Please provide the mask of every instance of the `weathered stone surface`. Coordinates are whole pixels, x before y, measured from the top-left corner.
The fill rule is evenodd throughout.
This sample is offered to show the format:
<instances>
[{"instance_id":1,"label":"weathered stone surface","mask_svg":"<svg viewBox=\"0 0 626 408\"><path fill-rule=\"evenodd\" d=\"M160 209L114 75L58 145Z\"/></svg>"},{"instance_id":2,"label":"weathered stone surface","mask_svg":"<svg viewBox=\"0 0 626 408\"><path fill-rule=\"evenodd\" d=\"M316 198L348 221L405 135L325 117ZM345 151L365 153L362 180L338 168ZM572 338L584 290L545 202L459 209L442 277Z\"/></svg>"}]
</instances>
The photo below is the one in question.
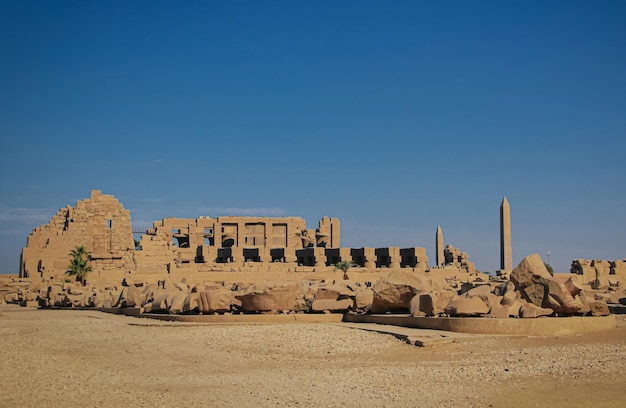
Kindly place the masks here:
<instances>
[{"instance_id":1,"label":"weathered stone surface","mask_svg":"<svg viewBox=\"0 0 626 408\"><path fill-rule=\"evenodd\" d=\"M22 251L22 261L20 267L20 276L45 278L64 276L69 260L68 253L78 245L83 245L91 255L90 265L94 271L106 271L108 277L111 270L119 271L133 266L131 251L134 247L130 218L130 214L113 196L104 194L97 190L93 190L90 198L77 202L75 207L67 206L59 210L48 224L35 228L28 237L27 245ZM99 280L99 274L91 272L87 277L87 281Z\"/></svg>"},{"instance_id":2,"label":"weathered stone surface","mask_svg":"<svg viewBox=\"0 0 626 408\"><path fill-rule=\"evenodd\" d=\"M165 290L162 289L154 293L154 301L149 304L150 306L146 306L146 311L155 312L169 312L169 307L172 303L174 296L181 291Z\"/></svg>"},{"instance_id":3,"label":"weathered stone surface","mask_svg":"<svg viewBox=\"0 0 626 408\"><path fill-rule=\"evenodd\" d=\"M444 311L452 316L479 316L487 314L489 311L489 306L478 297L470 297L460 296L451 300L444 310Z\"/></svg>"},{"instance_id":4,"label":"weathered stone surface","mask_svg":"<svg viewBox=\"0 0 626 408\"><path fill-rule=\"evenodd\" d=\"M242 309L247 312L293 310L297 307L299 299L303 297L300 287L297 283L273 283L259 284L248 288L246 293L234 296L242 302Z\"/></svg>"},{"instance_id":5,"label":"weathered stone surface","mask_svg":"<svg viewBox=\"0 0 626 408\"><path fill-rule=\"evenodd\" d=\"M65 283L63 287L64 292L65 292L71 295L81 295L85 293L87 289L81 285L68 283Z\"/></svg>"},{"instance_id":6,"label":"weathered stone surface","mask_svg":"<svg viewBox=\"0 0 626 408\"><path fill-rule=\"evenodd\" d=\"M538 254L532 254L523 259L517 267L511 272L511 280L524 299L536 306L544 308L548 307L560 314L570 314L578 312L582 306L580 302L575 300L570 293L568 289L553 279L547 270L541 258Z\"/></svg>"},{"instance_id":7,"label":"weathered stone surface","mask_svg":"<svg viewBox=\"0 0 626 408\"><path fill-rule=\"evenodd\" d=\"M626 300L626 290L617 290L610 293L609 299L608 303L618 304L622 303L623 298L625 302Z\"/></svg>"},{"instance_id":8,"label":"weathered stone surface","mask_svg":"<svg viewBox=\"0 0 626 408\"><path fill-rule=\"evenodd\" d=\"M4 295L4 301L7 303L17 303L19 299L19 297L17 292L9 292Z\"/></svg>"},{"instance_id":9,"label":"weathered stone surface","mask_svg":"<svg viewBox=\"0 0 626 408\"><path fill-rule=\"evenodd\" d=\"M526 303L526 302L518 299L510 305L508 305L509 309L509 317L520 317L522 305Z\"/></svg>"},{"instance_id":10,"label":"weathered stone surface","mask_svg":"<svg viewBox=\"0 0 626 408\"><path fill-rule=\"evenodd\" d=\"M34 291L27 291L22 293L22 300L29 301L34 301L38 298L39 294L38 292Z\"/></svg>"},{"instance_id":11,"label":"weathered stone surface","mask_svg":"<svg viewBox=\"0 0 626 408\"><path fill-rule=\"evenodd\" d=\"M469 274L476 276L476 270L473 262L469 261L469 255L465 252L461 252L461 250L450 245L446 245L443 251L444 252L445 268L457 268L460 273L464 275Z\"/></svg>"},{"instance_id":12,"label":"weathered stone surface","mask_svg":"<svg viewBox=\"0 0 626 408\"><path fill-rule=\"evenodd\" d=\"M347 298L349 299L342 299L338 300L332 299L320 299L313 302L311 307L313 311L320 312L324 311L341 312L346 312L354 307L354 300Z\"/></svg>"},{"instance_id":13,"label":"weathered stone surface","mask_svg":"<svg viewBox=\"0 0 626 408\"><path fill-rule=\"evenodd\" d=\"M91 302L93 305L93 307L100 308L104 307L105 296L102 292L98 292L93 294L91 298Z\"/></svg>"},{"instance_id":14,"label":"weathered stone surface","mask_svg":"<svg viewBox=\"0 0 626 408\"><path fill-rule=\"evenodd\" d=\"M572 297L576 297L577 296L581 293L582 289L578 283L574 282L574 281L570 276L563 284L564 286Z\"/></svg>"},{"instance_id":15,"label":"weathered stone surface","mask_svg":"<svg viewBox=\"0 0 626 408\"><path fill-rule=\"evenodd\" d=\"M444 312L445 308L456 295L455 291L449 290L443 290L445 291L422 293L417 295L410 301L410 313L414 316L436 316Z\"/></svg>"},{"instance_id":16,"label":"weathered stone surface","mask_svg":"<svg viewBox=\"0 0 626 408\"><path fill-rule=\"evenodd\" d=\"M62 306L65 298L63 287L59 285L49 285L47 292L47 296L49 306Z\"/></svg>"},{"instance_id":17,"label":"weathered stone surface","mask_svg":"<svg viewBox=\"0 0 626 408\"><path fill-rule=\"evenodd\" d=\"M366 311L370 310L373 303L374 295L374 291L370 288L365 288L358 291L355 296L355 305L356 309Z\"/></svg>"},{"instance_id":18,"label":"weathered stone surface","mask_svg":"<svg viewBox=\"0 0 626 408\"><path fill-rule=\"evenodd\" d=\"M435 291L441 291L445 288L450 288L442 279L435 277L431 277L420 274L399 270L391 273L385 277L379 280L373 285L374 297L371 311L374 313L399 312L408 312L411 300L416 294L421 293Z\"/></svg>"},{"instance_id":19,"label":"weathered stone surface","mask_svg":"<svg viewBox=\"0 0 626 408\"><path fill-rule=\"evenodd\" d=\"M593 316L607 316L611 313L610 312L607 305L605 301L597 301L597 300L589 303L589 305L590 311Z\"/></svg>"},{"instance_id":20,"label":"weathered stone surface","mask_svg":"<svg viewBox=\"0 0 626 408\"><path fill-rule=\"evenodd\" d=\"M491 289L490 285L481 285L471 288L465 293L469 296L476 296L483 295L485 296L491 294Z\"/></svg>"},{"instance_id":21,"label":"weathered stone surface","mask_svg":"<svg viewBox=\"0 0 626 408\"><path fill-rule=\"evenodd\" d=\"M177 314L182 313L185 303L188 294L184 292L179 290L174 292L173 296L170 299L168 296L168 312L172 314Z\"/></svg>"},{"instance_id":22,"label":"weathered stone surface","mask_svg":"<svg viewBox=\"0 0 626 408\"><path fill-rule=\"evenodd\" d=\"M536 305L541 307L547 295L547 281L552 279L541 258L538 254L532 254L523 259L520 263L511 273L511 280L515 285L516 289L520 290L524 298L528 301Z\"/></svg>"},{"instance_id":23,"label":"weathered stone surface","mask_svg":"<svg viewBox=\"0 0 626 408\"><path fill-rule=\"evenodd\" d=\"M341 299L345 299L355 295L353 291L344 286L336 284L324 286L318 288L315 295L315 300L331 299L334 300Z\"/></svg>"},{"instance_id":24,"label":"weathered stone surface","mask_svg":"<svg viewBox=\"0 0 626 408\"><path fill-rule=\"evenodd\" d=\"M121 294L118 302L121 307L137 307L142 306L145 302L146 296L138 288L133 285L124 287Z\"/></svg>"},{"instance_id":25,"label":"weathered stone surface","mask_svg":"<svg viewBox=\"0 0 626 408\"><path fill-rule=\"evenodd\" d=\"M234 297L232 290L222 287L210 289L199 292L198 306L199 312L206 314L213 313L224 313L230 311L232 302Z\"/></svg>"},{"instance_id":26,"label":"weathered stone surface","mask_svg":"<svg viewBox=\"0 0 626 408\"><path fill-rule=\"evenodd\" d=\"M502 300L501 298L500 302L502 305L511 306L517 301L518 301L520 297L519 292L516 291L513 283L509 281L510 282L507 282L505 291L502 296Z\"/></svg>"},{"instance_id":27,"label":"weathered stone surface","mask_svg":"<svg viewBox=\"0 0 626 408\"><path fill-rule=\"evenodd\" d=\"M520 312L520 317L525 318L535 318L543 316L548 316L552 314L554 310L547 308L543 308L535 305L534 303L524 302L521 307Z\"/></svg>"},{"instance_id":28,"label":"weathered stone surface","mask_svg":"<svg viewBox=\"0 0 626 408\"><path fill-rule=\"evenodd\" d=\"M508 318L510 314L510 310L509 306L505 305L503 305L500 303L494 303L496 304L492 304L489 312L489 316L495 318Z\"/></svg>"},{"instance_id":29,"label":"weathered stone surface","mask_svg":"<svg viewBox=\"0 0 626 408\"><path fill-rule=\"evenodd\" d=\"M412 316L416 317L421 316L427 316L427 314L423 311L421 305L423 301L424 303L423 309L428 309L432 311L432 307L428 308L427 301L432 299L422 300L422 297L429 297L428 294L423 294L418 294L413 297L410 302L409 308L409 312Z\"/></svg>"},{"instance_id":30,"label":"weathered stone surface","mask_svg":"<svg viewBox=\"0 0 626 408\"><path fill-rule=\"evenodd\" d=\"M570 294L568 289L564 285L552 280L548 282L548 292L547 303L543 305L549 307L559 314L565 314L570 315L579 312L582 306L582 304L579 298L575 298Z\"/></svg>"}]
</instances>

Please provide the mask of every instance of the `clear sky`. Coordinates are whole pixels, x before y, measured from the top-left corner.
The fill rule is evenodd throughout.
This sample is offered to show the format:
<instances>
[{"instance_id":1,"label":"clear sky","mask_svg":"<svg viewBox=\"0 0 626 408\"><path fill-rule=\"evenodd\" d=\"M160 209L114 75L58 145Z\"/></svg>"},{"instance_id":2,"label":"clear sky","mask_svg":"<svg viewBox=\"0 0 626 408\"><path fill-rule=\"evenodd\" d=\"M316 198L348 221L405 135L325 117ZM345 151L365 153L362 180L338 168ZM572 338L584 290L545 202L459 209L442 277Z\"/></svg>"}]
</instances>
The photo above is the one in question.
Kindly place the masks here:
<instances>
[{"instance_id":1,"label":"clear sky","mask_svg":"<svg viewBox=\"0 0 626 408\"><path fill-rule=\"evenodd\" d=\"M511 204L514 265L529 253L538 252L559 271L568 271L572 259L626 259L626 1L98 1L0 1L0 273L18 273L20 251L33 228L49 221L59 208L88 197L93 188L116 196L130 212L134 225L145 225L162 218L232 215L302 216L313 229L323 215L341 218L343 246L423 246L434 263L435 230L441 224L445 242L466 251L479 269L489 272L499 268L499 204L505 195Z\"/></svg>"}]
</instances>

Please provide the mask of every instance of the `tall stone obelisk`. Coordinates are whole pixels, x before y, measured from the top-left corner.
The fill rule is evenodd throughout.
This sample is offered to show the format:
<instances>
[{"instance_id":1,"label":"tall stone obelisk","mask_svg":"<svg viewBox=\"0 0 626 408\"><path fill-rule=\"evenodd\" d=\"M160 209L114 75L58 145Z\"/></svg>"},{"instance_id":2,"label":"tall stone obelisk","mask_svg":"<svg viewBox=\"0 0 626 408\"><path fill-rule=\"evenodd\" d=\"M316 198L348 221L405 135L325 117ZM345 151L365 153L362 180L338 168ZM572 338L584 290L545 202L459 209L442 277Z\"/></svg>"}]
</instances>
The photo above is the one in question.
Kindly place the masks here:
<instances>
[{"instance_id":1,"label":"tall stone obelisk","mask_svg":"<svg viewBox=\"0 0 626 408\"><path fill-rule=\"evenodd\" d=\"M439 225L437 228L436 235L436 266L441 267L439 266L443 266L445 262L444 255L443 237L441 229Z\"/></svg>"},{"instance_id":2,"label":"tall stone obelisk","mask_svg":"<svg viewBox=\"0 0 626 408\"><path fill-rule=\"evenodd\" d=\"M511 271L513 263L512 260L511 228L510 221L510 206L506 197L504 197L500 207L500 235L501 257L501 269L504 270Z\"/></svg>"}]
</instances>

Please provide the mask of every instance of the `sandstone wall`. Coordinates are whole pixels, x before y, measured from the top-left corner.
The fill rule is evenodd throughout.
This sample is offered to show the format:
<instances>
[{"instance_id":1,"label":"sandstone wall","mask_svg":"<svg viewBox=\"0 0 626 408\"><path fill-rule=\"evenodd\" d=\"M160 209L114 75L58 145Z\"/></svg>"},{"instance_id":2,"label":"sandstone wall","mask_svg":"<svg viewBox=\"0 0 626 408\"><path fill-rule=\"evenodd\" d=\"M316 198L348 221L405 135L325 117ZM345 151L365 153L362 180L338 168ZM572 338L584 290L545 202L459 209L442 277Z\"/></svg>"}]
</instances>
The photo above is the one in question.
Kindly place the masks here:
<instances>
[{"instance_id":1,"label":"sandstone wall","mask_svg":"<svg viewBox=\"0 0 626 408\"><path fill-rule=\"evenodd\" d=\"M572 261L570 272L579 276L583 284L590 285L596 289L605 289L611 286L626 286L626 259L622 260L594 260L576 259Z\"/></svg>"},{"instance_id":2,"label":"sandstone wall","mask_svg":"<svg viewBox=\"0 0 626 408\"><path fill-rule=\"evenodd\" d=\"M89 198L59 210L49 223L36 228L29 235L27 245L21 252L20 278L63 279L70 260L69 252L79 245L83 245L92 256L92 271L87 278L89 283L98 284L116 283L124 280L152 282L170 277L194 282L241 274L241 281L260 281L268 277L276 278L280 276L297 278L335 279L334 265L340 261L351 261L356 264L349 274L373 276L396 269L424 271L429 267L425 249L420 247L340 248L340 224L338 219L325 217L319 221L318 228L314 230L307 229L305 220L299 217L233 217L166 218L154 222L151 228L133 231L141 235L136 248L129 213L113 196L94 190ZM454 262L462 273L473 271L473 265L467 261L467 254L458 252Z\"/></svg>"},{"instance_id":3,"label":"sandstone wall","mask_svg":"<svg viewBox=\"0 0 626 408\"><path fill-rule=\"evenodd\" d=\"M134 247L130 217L130 213L111 195L103 195L99 190L93 190L90 198L77 202L75 207L68 206L59 210L49 223L35 228L27 238L27 245L21 252L20 277L36 277L47 278L63 275L68 268L70 251L79 245L83 245L91 255L93 270L99 273L103 271L125 269L133 267L132 254Z\"/></svg>"}]
</instances>

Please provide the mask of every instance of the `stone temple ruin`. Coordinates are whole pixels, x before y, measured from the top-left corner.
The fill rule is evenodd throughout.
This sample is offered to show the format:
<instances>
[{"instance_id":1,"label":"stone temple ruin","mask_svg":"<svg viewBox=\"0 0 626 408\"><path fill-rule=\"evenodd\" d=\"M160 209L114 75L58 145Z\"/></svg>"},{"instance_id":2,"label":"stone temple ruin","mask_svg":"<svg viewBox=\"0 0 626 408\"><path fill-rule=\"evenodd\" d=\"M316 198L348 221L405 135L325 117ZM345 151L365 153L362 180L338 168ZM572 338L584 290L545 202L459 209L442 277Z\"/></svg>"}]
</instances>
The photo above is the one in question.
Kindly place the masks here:
<instances>
[{"instance_id":1,"label":"stone temple ruin","mask_svg":"<svg viewBox=\"0 0 626 408\"><path fill-rule=\"evenodd\" d=\"M344 248L340 246L340 221L335 218L322 217L315 229L307 228L305 220L298 217L232 217L165 218L144 229L133 228L129 212L112 196L93 190L90 198L59 210L49 223L33 229L21 254L19 281L0 282L0 300L38 307L91 307L147 313L189 314L338 312L357 315L395 313L408 313L417 317L450 317L533 318L543 316L607 316L610 304L626 303L626 261L574 260L570 275L550 276L539 254L529 255L512 271L511 247L510 208L505 197L501 207L501 269L495 277L478 272L466 252L444 243L442 230L438 226L436 234L436 264L429 267L425 249L421 247ZM91 271L81 286L66 276L70 251L82 244L91 255ZM342 261L352 262L354 266L344 275L335 273L335 265Z\"/></svg>"},{"instance_id":2,"label":"stone temple ruin","mask_svg":"<svg viewBox=\"0 0 626 408\"><path fill-rule=\"evenodd\" d=\"M75 207L68 206L59 210L49 223L34 229L28 237L27 245L22 251L19 277L24 278L37 278L47 279L64 277L68 262L68 253L77 245L83 245L91 255L93 272L88 279L98 283L117 282L130 276L134 279L154 282L167 278L192 282L211 279L211 273L246 272L244 278L252 281L294 272L307 272L316 276L332 276L335 264L340 261L350 261L363 271L374 272L397 268L416 268L424 270L429 266L425 249L420 247L408 248L391 247L379 248L344 248L340 246L340 223L338 219L323 217L315 230L308 229L304 219L297 217L270 218L264 217L233 217L166 218L155 222L151 228L133 230L129 212L112 196L93 190L90 198L77 202ZM133 233L141 236L137 243L134 238Z\"/></svg>"}]
</instances>

